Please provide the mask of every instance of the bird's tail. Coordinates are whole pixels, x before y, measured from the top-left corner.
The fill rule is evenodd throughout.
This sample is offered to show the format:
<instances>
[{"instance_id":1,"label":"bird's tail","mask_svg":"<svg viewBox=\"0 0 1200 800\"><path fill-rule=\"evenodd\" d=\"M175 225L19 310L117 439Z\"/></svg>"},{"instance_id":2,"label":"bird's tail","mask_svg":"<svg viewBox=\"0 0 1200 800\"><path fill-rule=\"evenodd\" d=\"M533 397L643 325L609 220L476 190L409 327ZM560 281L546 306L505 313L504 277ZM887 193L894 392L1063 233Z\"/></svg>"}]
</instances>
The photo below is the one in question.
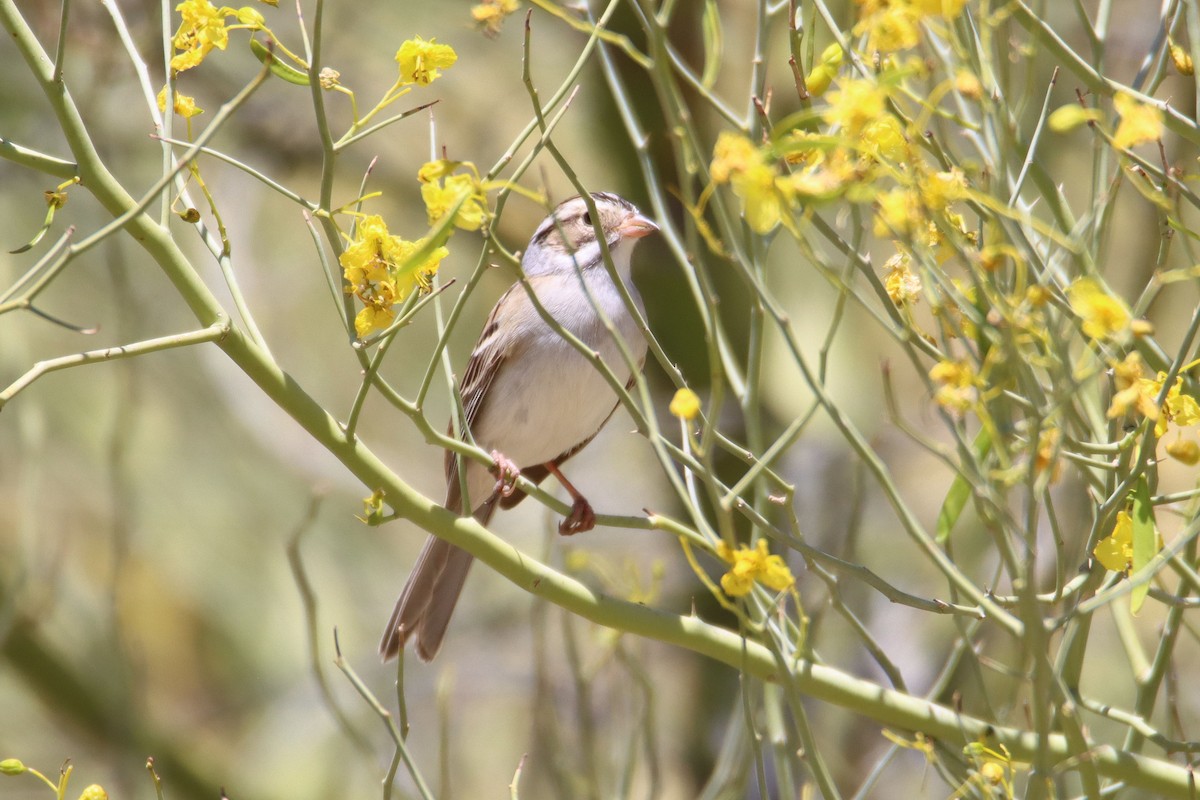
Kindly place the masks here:
<instances>
[{"instance_id":1,"label":"bird's tail","mask_svg":"<svg viewBox=\"0 0 1200 800\"><path fill-rule=\"evenodd\" d=\"M427 540L400 595L379 646L379 652L385 662L395 658L410 637L416 636L416 652L423 661L431 661L439 650L451 617L474 559L469 553L432 535ZM475 518L486 526L497 505L490 500L475 511Z\"/></svg>"}]
</instances>

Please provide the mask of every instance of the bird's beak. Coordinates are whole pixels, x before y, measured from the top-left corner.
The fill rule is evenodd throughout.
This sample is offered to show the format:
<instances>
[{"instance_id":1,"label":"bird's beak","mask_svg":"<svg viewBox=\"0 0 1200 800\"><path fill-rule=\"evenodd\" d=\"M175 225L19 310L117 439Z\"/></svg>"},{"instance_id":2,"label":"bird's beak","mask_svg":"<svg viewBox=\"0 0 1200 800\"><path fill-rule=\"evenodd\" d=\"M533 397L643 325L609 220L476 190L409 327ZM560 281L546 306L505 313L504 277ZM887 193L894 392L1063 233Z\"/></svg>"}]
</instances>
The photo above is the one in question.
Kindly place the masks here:
<instances>
[{"instance_id":1,"label":"bird's beak","mask_svg":"<svg viewBox=\"0 0 1200 800\"><path fill-rule=\"evenodd\" d=\"M641 238L646 236L659 230L659 226L642 214L637 213L629 216L618 228L618 232L622 238Z\"/></svg>"}]
</instances>

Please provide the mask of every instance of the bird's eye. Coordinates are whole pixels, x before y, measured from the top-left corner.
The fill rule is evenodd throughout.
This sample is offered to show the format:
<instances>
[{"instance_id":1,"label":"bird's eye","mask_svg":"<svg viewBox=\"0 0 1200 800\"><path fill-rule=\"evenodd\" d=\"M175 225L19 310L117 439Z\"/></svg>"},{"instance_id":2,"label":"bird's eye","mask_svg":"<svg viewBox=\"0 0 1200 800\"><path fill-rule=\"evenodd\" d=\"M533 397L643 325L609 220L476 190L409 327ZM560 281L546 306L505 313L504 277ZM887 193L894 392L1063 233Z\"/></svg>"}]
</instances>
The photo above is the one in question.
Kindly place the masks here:
<instances>
[{"instance_id":1,"label":"bird's eye","mask_svg":"<svg viewBox=\"0 0 1200 800\"><path fill-rule=\"evenodd\" d=\"M582 218L585 225L592 226L592 221L590 211L585 211Z\"/></svg>"}]
</instances>

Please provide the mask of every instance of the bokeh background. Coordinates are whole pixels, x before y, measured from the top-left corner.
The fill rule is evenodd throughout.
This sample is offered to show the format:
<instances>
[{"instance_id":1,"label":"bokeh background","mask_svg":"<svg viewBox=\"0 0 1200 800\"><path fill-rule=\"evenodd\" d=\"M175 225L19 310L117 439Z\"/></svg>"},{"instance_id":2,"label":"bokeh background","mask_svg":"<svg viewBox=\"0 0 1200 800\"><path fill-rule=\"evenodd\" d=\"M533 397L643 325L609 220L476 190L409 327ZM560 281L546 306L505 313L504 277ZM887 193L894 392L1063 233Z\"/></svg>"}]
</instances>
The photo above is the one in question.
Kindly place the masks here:
<instances>
[{"instance_id":1,"label":"bokeh background","mask_svg":"<svg viewBox=\"0 0 1200 800\"><path fill-rule=\"evenodd\" d=\"M0 753L50 773L69 758L77 788L98 781L115 797L152 797L144 759L154 756L168 797L305 798L374 796L393 752L378 718L332 665L335 628L345 657L381 701L394 707L394 669L377 663L376 640L425 534L402 521L371 529L354 519L368 493L213 347L202 346L54 373L30 387L0 413ZM437 662L407 665L406 690L411 749L423 773L450 798L503 796L520 763L523 797L698 797L715 769L745 770L746 755L726 734L740 713L737 674L684 651L619 637L540 603L484 568L475 569ZM521 14L493 38L473 29L467 2L327 2L325 58L366 105L393 82L399 42L416 34L455 46L460 61L410 100L439 104L357 145L343 160L337 196L350 201L370 160L379 158L368 186L384 193L368 207L410 238L426 230L415 171L436 153L490 167L533 116L521 79ZM361 378L298 208L229 165L207 158L201 166L229 230L238 277L276 358L306 390L339 417L348 412ZM85 337L23 312L0 316L0 385L13 380L40 359L187 330L195 323L162 275L131 243L118 235L72 265L41 299L46 311L99 332ZM914 593L934 577L929 566L895 547L896 523L828 422L819 414L777 467L792 482L809 542L832 552L849 552ZM721 619L670 536L605 528L565 542L553 534L555 515L528 501L493 524L503 537L609 593ZM66 80L106 162L136 192L157 178L161 154L132 72L107 14L95 3L71 4ZM880 364L898 354L853 307L829 355L829 386L843 409L871 439L913 507L931 525L953 475L894 429L883 407ZM307 91L272 81L212 143L307 197L316 196L320 152ZM645 203L636 162L596 63L580 74L578 95L554 138L586 184ZM648 446L621 411L592 446L570 463L569 475L603 513L678 510ZM661 242L648 238L637 249L634 272L651 328L694 387L703 392L708 368L697 311L686 302L683 279ZM926 655L957 635L950 619L930 619L858 588L845 594L917 691L932 680L938 663ZM372 396L359 434L405 480L435 499L443 494L442 458L398 412ZM68 154L46 105L9 42L0 43L0 136L62 157ZM771 285L814 354L825 336L838 294L795 250L781 245L770 261ZM1111 284L1129 293L1145 284L1161 234L1149 205L1128 190L1115 198L1118 223L1103 251ZM0 245L11 249L28 240L41 222L49 179L0 160ZM876 724L815 704L812 717L840 775L861 775L887 745ZM715 89L737 109L745 108L756 5L748 0L720 0L726 58ZM1158 22L1142 0L1116 0L1105 68L1118 81L1135 74ZM241 38L184 78L182 86L211 115L258 67ZM539 9L533 11L532 74L544 96L558 86L586 39ZM777 342L769 342L763 423L767 431L781 430L812 401ZM424 314L393 345L383 372L404 393L415 391L437 337L432 315ZM803 585L827 660L875 680L881 675L833 619L821 628L821 589ZM1041 151L1068 198L1085 196L1090 155L1083 132ZM480 323L513 275L499 267L484 278L449 346L460 371ZM118 2L139 47L160 81L162 24L158 2ZM891 373L902 412L915 427L938 436L927 393L906 366ZM918 753L908 753L876 797L937 796ZM510 249L520 249L546 209L514 195L496 233ZM1054 65L1044 54L1015 48L1011 58L1029 73L1026 114L1036 115ZM701 3L680 2L673 39L686 58L701 59ZM1172 341L1197 298L1181 290L1149 312L1164 339ZM440 275L464 281L482 245L478 234L458 233ZM717 275L720 309L735 337L742 335L747 297L737 281ZM59 221L89 233L107 220L85 192L75 190ZM568 182L544 156L523 182L559 201L574 193ZM769 82L785 108L791 84L782 26L775 26ZM16 3L46 44L55 42L60 9L34 0ZM222 285L217 267L181 223L178 234L213 287ZM1073 13L1049 3L1059 34L1081 49L1086 42ZM0 256L0 278L6 287L31 265L35 253ZM45 797L46 789L26 777L0 782L3 797ZM653 362L646 369L664 421L673 387ZM657 148L667 138L649 93L637 98ZM265 14L285 42L296 24L287 2ZM317 606L311 640L291 547ZM1192 116L1192 88L1180 82L1163 96ZM962 542L988 560L986 536L967 529ZM854 24L854 4L830 2L844 31ZM632 14L620 9L612 26L639 40ZM444 381L438 380L427 406L449 408ZM343 98L328 95L333 117L349 121ZM1068 103L1077 86L1062 78L1054 96ZM1187 489L1193 475L1179 470L1166 478ZM1179 702L1193 711L1198 698L1182 687ZM723 429L735 437L742 423L732 412ZM715 140L719 119L697 122ZM1169 141L1180 161L1196 155Z\"/></svg>"}]
</instances>

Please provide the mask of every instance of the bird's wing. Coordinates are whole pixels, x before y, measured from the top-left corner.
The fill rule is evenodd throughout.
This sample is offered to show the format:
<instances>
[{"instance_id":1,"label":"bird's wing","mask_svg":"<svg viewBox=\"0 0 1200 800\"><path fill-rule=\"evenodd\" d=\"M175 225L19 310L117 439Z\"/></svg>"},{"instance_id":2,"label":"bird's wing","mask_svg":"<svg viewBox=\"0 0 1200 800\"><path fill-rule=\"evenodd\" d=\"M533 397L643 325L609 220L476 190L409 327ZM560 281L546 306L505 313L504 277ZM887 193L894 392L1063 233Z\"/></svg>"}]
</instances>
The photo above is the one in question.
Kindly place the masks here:
<instances>
[{"instance_id":1,"label":"bird's wing","mask_svg":"<svg viewBox=\"0 0 1200 800\"><path fill-rule=\"evenodd\" d=\"M512 320L501 318L513 314L516 304L529 302L523 287L518 283L511 286L492 309L472 352L460 384L466 427L470 429L478 419L484 405L490 387L506 362L520 343L503 324ZM446 507L461 514L461 491L456 453L447 450L444 461L447 484ZM454 425L452 420L447 434L453 435Z\"/></svg>"}]
</instances>

